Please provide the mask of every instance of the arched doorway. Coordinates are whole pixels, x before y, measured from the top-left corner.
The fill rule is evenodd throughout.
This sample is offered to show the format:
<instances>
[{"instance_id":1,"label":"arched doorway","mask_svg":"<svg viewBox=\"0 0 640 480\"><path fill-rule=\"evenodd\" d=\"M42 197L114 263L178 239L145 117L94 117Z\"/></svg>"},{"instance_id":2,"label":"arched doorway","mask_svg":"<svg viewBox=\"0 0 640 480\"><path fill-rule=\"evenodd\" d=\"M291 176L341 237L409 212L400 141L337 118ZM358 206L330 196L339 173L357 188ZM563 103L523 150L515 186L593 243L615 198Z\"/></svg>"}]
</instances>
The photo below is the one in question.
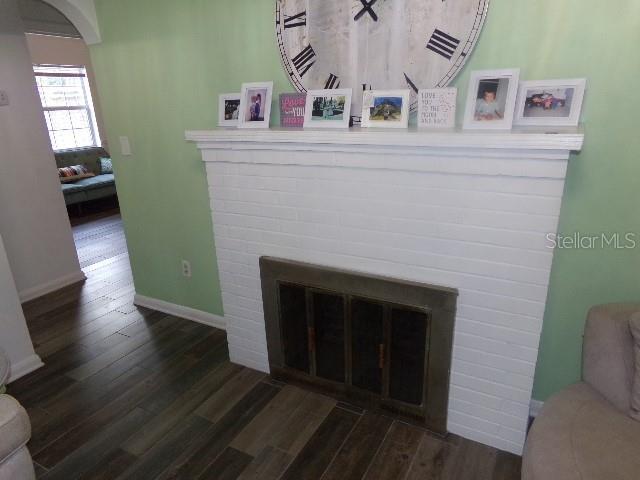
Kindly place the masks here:
<instances>
[{"instance_id":1,"label":"arched doorway","mask_svg":"<svg viewBox=\"0 0 640 480\"><path fill-rule=\"evenodd\" d=\"M69 20L76 28L88 45L100 43L101 39L95 8L94 0L42 0L54 7L66 16Z\"/></svg>"}]
</instances>

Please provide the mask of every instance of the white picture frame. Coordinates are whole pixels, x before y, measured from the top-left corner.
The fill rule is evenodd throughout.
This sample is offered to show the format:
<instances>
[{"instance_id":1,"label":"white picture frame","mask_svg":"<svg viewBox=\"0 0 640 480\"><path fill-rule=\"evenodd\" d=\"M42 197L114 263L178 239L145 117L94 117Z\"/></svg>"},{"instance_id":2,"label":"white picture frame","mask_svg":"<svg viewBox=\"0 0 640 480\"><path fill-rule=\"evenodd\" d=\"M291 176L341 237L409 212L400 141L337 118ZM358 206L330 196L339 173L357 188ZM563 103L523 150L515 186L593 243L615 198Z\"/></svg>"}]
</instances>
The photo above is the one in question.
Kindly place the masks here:
<instances>
[{"instance_id":1,"label":"white picture frame","mask_svg":"<svg viewBox=\"0 0 640 480\"><path fill-rule=\"evenodd\" d=\"M508 130L512 128L519 83L520 69L501 69L499 70L487 70L471 72L465 110L463 129L498 130Z\"/></svg>"},{"instance_id":2,"label":"white picture frame","mask_svg":"<svg viewBox=\"0 0 640 480\"><path fill-rule=\"evenodd\" d=\"M367 90L363 91L361 128L392 128L407 129L410 110L410 90L406 89L400 90Z\"/></svg>"},{"instance_id":3,"label":"white picture frame","mask_svg":"<svg viewBox=\"0 0 640 480\"><path fill-rule=\"evenodd\" d=\"M304 129L344 129L349 128L351 115L352 89L325 89L321 90L309 90L307 94L305 110Z\"/></svg>"},{"instance_id":4,"label":"white picture frame","mask_svg":"<svg viewBox=\"0 0 640 480\"><path fill-rule=\"evenodd\" d=\"M418 105L417 120L418 128L423 129L451 129L455 128L457 100L458 89L453 86L448 88L422 89L418 91L417 98Z\"/></svg>"},{"instance_id":5,"label":"white picture frame","mask_svg":"<svg viewBox=\"0 0 640 480\"><path fill-rule=\"evenodd\" d=\"M241 92L238 128L265 129L269 129L273 88L273 82L253 82L242 84ZM257 118L254 113L256 106L260 106Z\"/></svg>"},{"instance_id":6,"label":"white picture frame","mask_svg":"<svg viewBox=\"0 0 640 480\"><path fill-rule=\"evenodd\" d=\"M580 120L586 87L587 80L583 78L566 79L531 81L524 81L520 83L514 118L514 124L524 126L577 126Z\"/></svg>"},{"instance_id":7,"label":"white picture frame","mask_svg":"<svg viewBox=\"0 0 640 480\"><path fill-rule=\"evenodd\" d=\"M232 127L237 127L240 108L241 93L236 93L219 94L218 115L218 126L227 128ZM228 118L228 107L232 107L235 104L235 118Z\"/></svg>"}]
</instances>

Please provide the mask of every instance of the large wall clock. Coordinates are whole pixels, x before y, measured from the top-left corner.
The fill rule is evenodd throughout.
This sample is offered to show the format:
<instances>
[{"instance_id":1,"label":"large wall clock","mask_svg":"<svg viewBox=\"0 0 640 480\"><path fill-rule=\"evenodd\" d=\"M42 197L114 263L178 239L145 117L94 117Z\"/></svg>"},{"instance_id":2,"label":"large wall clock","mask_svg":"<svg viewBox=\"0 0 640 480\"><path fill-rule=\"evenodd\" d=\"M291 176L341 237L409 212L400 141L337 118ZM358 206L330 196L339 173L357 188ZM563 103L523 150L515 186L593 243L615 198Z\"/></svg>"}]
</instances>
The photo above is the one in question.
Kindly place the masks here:
<instances>
[{"instance_id":1,"label":"large wall clock","mask_svg":"<svg viewBox=\"0 0 640 480\"><path fill-rule=\"evenodd\" d=\"M284 68L297 90L302 92L312 89L337 88L354 88L354 114L360 116L362 89L383 89L410 88L412 92L412 111L417 107L416 94L419 88L446 87L461 69L476 44L488 11L489 0L276 0L275 18L277 38Z\"/></svg>"}]
</instances>

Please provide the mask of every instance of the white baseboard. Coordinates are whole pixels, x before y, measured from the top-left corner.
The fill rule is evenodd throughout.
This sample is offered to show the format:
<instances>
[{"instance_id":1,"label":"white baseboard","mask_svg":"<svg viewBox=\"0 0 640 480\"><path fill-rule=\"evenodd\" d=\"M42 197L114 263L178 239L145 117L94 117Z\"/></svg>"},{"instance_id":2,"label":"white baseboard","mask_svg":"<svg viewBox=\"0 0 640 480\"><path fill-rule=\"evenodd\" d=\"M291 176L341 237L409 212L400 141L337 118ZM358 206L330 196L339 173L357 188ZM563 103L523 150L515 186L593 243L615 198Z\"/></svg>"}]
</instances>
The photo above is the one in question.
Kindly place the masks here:
<instances>
[{"instance_id":1,"label":"white baseboard","mask_svg":"<svg viewBox=\"0 0 640 480\"><path fill-rule=\"evenodd\" d=\"M134 297L134 304L138 306L144 307L155 310L206 325L224 330L226 330L226 322L224 317L188 307L175 304L150 297L143 296L136 293Z\"/></svg>"},{"instance_id":2,"label":"white baseboard","mask_svg":"<svg viewBox=\"0 0 640 480\"><path fill-rule=\"evenodd\" d=\"M85 274L80 270L73 273L31 288L25 289L19 292L19 296L21 303L23 303L40 297L73 284L86 280Z\"/></svg>"},{"instance_id":3,"label":"white baseboard","mask_svg":"<svg viewBox=\"0 0 640 480\"><path fill-rule=\"evenodd\" d=\"M34 354L21 361L17 362L10 365L10 373L9 378L7 383L10 383L44 366L44 364L41 359L38 355L34 353Z\"/></svg>"},{"instance_id":4,"label":"white baseboard","mask_svg":"<svg viewBox=\"0 0 640 480\"><path fill-rule=\"evenodd\" d=\"M529 412L530 417L535 418L538 416L544 405L544 402L532 399L530 403L530 414Z\"/></svg>"}]
</instances>

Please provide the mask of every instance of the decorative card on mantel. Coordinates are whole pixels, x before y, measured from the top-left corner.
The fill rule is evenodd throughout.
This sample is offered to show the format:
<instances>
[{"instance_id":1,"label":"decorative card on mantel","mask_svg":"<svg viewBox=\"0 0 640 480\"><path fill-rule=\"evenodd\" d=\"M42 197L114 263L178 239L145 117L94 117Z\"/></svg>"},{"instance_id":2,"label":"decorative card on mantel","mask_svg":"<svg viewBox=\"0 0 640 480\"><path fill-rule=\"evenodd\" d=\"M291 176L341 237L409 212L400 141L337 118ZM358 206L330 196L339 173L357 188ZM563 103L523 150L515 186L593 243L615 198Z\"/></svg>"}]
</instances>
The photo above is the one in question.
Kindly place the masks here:
<instances>
[{"instance_id":1,"label":"decorative card on mantel","mask_svg":"<svg viewBox=\"0 0 640 480\"><path fill-rule=\"evenodd\" d=\"M288 93L280 95L280 123L281 127L290 128L303 128L305 114L306 94L302 93Z\"/></svg>"},{"instance_id":2,"label":"decorative card on mantel","mask_svg":"<svg viewBox=\"0 0 640 480\"><path fill-rule=\"evenodd\" d=\"M438 89L421 89L418 93L418 127L423 128L453 128L455 124L456 110L457 88L440 88Z\"/></svg>"}]
</instances>

